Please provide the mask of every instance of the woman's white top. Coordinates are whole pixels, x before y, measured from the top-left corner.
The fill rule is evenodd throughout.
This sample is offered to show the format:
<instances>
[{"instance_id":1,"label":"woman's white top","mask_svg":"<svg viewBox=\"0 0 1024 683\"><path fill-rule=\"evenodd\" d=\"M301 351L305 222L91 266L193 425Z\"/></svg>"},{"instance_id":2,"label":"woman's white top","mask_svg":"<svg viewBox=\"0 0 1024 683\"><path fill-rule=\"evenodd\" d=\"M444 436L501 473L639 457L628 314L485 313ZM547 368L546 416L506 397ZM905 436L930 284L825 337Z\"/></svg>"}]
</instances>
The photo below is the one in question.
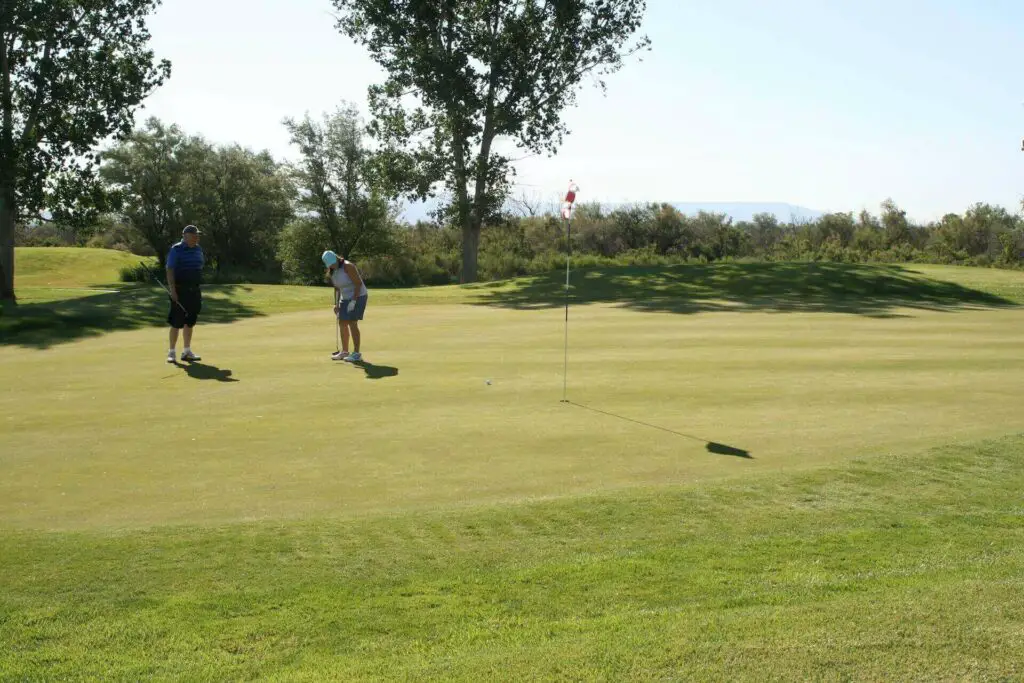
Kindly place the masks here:
<instances>
[{"instance_id":1,"label":"woman's white top","mask_svg":"<svg viewBox=\"0 0 1024 683\"><path fill-rule=\"evenodd\" d=\"M342 299L347 301L356 298L354 294L355 286L353 281L343 267L346 263L352 266L360 276L361 281L362 277L354 263L346 261L341 261L338 268L333 271L331 279L334 286L342 291ZM363 282L358 296L368 295L368 291L364 282Z\"/></svg>"}]
</instances>

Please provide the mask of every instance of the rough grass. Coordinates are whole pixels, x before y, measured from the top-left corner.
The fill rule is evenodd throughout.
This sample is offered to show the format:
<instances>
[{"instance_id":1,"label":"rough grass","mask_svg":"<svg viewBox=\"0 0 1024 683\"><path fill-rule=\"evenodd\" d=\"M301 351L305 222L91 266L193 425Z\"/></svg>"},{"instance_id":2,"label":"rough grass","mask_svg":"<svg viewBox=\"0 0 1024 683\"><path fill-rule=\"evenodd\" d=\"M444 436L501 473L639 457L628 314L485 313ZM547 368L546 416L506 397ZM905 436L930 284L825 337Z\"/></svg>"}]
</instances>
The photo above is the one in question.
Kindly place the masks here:
<instances>
[{"instance_id":1,"label":"rough grass","mask_svg":"<svg viewBox=\"0 0 1024 683\"><path fill-rule=\"evenodd\" d=\"M63 247L21 247L15 249L15 289L20 301L29 302L57 301L77 296L95 294L97 289L122 289L124 285L119 278L120 268L136 265L141 261L152 264L154 259L141 257L123 251L103 249Z\"/></svg>"},{"instance_id":2,"label":"rough grass","mask_svg":"<svg viewBox=\"0 0 1024 683\"><path fill-rule=\"evenodd\" d=\"M787 474L539 503L350 520L169 528L121 533L99 531L53 534L8 531L1 535L0 655L0 677L7 679L174 679L397 680L666 680L1015 680L1024 674L1024 511L1019 493L1024 485L1024 439L1018 437L980 445L934 451L919 457L872 458L800 475Z\"/></svg>"}]
</instances>

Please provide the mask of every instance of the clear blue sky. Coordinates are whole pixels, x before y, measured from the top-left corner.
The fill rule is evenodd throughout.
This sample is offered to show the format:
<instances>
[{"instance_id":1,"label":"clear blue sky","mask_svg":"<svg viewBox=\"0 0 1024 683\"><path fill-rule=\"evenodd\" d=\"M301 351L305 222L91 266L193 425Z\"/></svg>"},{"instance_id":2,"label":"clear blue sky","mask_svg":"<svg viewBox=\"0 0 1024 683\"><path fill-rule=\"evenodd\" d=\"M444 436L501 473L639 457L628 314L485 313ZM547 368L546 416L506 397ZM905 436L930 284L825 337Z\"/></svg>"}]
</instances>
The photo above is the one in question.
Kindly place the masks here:
<instances>
[{"instance_id":1,"label":"clear blue sky","mask_svg":"<svg viewBox=\"0 0 1024 683\"><path fill-rule=\"evenodd\" d=\"M580 201L781 201L821 210L873 210L889 196L918 220L928 220L984 200L1017 211L1024 191L1024 72L1020 52L1024 2L1014 0L649 0L644 29L654 48L609 78L607 95L586 82L575 107L564 114L572 132L555 158L530 158L518 163L520 192L544 200L560 197L570 177L581 185ZM173 77L147 101L140 118L152 114L217 142L234 142L293 158L281 118L332 110L344 99L365 109L366 87L383 76L362 50L335 31L328 0L166 0L150 22L155 51L173 62Z\"/></svg>"}]
</instances>

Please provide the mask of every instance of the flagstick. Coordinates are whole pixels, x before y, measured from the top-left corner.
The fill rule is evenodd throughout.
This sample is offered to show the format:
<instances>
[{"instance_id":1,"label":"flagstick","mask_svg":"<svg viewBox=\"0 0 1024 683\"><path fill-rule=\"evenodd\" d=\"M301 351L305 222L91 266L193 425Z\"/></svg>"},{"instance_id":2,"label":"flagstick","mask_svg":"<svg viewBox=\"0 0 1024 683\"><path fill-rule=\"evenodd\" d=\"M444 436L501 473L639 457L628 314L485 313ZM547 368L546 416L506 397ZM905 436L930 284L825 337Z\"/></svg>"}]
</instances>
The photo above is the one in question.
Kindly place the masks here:
<instances>
[{"instance_id":1,"label":"flagstick","mask_svg":"<svg viewBox=\"0 0 1024 683\"><path fill-rule=\"evenodd\" d=\"M565 345L564 358L563 381L563 398L561 402L567 403L567 373L568 351L568 326L569 308L570 286L570 268L571 246L571 218L567 218L567 249L566 272L565 299Z\"/></svg>"},{"instance_id":2,"label":"flagstick","mask_svg":"<svg viewBox=\"0 0 1024 683\"><path fill-rule=\"evenodd\" d=\"M565 300L565 336L563 382L563 394L562 403L568 403L567 396L568 337L568 325L570 294L571 233L571 225L573 204L579 187L571 180L566 194L562 209L562 215L566 222L567 229L566 236L566 277Z\"/></svg>"}]
</instances>

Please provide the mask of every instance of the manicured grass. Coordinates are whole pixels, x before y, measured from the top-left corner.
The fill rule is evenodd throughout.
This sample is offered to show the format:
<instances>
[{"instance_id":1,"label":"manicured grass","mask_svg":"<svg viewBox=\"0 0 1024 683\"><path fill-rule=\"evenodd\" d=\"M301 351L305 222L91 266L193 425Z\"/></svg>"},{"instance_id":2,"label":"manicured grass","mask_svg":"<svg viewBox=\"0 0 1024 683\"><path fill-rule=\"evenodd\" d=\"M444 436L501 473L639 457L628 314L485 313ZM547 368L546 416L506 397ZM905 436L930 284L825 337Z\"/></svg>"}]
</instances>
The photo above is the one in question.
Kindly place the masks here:
<instances>
[{"instance_id":1,"label":"manicured grass","mask_svg":"<svg viewBox=\"0 0 1024 683\"><path fill-rule=\"evenodd\" d=\"M579 274L570 315L569 403L562 403L563 315L557 275L495 284L373 292L363 329L367 363L357 367L328 360L336 343L326 288L239 286L211 288L194 344L204 360L189 366L166 365L165 297L155 288L24 307L0 320L0 418L4 434L0 482L0 679L76 678L495 679L1013 679L1021 677L1024 443L1023 273L969 269L783 264L723 264L702 268L605 270Z\"/></svg>"},{"instance_id":2,"label":"manicured grass","mask_svg":"<svg viewBox=\"0 0 1024 683\"><path fill-rule=\"evenodd\" d=\"M1 534L0 605L0 677L121 680L145 678L335 680L551 680L1015 680L1024 674L1024 511L1019 493L1024 485L1024 437L968 447L944 449L916 457L871 458L800 475L781 474L464 511L445 510L340 521L268 522L211 527L174 527L124 533L98 530L58 534L11 531Z\"/></svg>"},{"instance_id":3,"label":"manicured grass","mask_svg":"<svg viewBox=\"0 0 1024 683\"><path fill-rule=\"evenodd\" d=\"M185 367L167 366L165 330L141 329L107 334L42 350L0 347L0 409L10 450L0 472L0 519L16 526L51 528L112 527L386 513L424 507L515 501L661 483L670 485L717 477L816 466L868 453L907 452L949 443L995 437L1020 428L1024 383L1024 318L1018 310L919 313L902 319L811 313L726 313L684 316L626 311L606 304L576 308L570 329L569 398L578 405L562 405L563 317L562 311L521 311L462 305L370 305L363 325L365 368L330 361L336 338L329 311L281 313L197 328L194 343L203 363ZM750 452L750 459L708 452L708 441Z\"/></svg>"}]
</instances>

